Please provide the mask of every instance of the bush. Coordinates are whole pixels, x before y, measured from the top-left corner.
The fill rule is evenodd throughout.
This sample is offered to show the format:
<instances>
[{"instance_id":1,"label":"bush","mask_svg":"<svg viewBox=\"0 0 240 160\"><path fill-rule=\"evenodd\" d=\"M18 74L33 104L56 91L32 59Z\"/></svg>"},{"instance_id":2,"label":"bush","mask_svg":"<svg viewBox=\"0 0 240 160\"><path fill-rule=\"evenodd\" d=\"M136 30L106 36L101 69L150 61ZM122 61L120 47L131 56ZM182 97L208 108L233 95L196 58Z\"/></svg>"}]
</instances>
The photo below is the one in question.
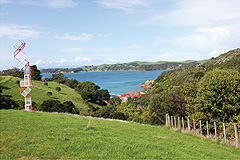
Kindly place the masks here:
<instances>
[{"instance_id":1,"label":"bush","mask_svg":"<svg viewBox=\"0 0 240 160\"><path fill-rule=\"evenodd\" d=\"M59 92L61 91L61 88L60 87L56 87L56 91Z\"/></svg>"},{"instance_id":2,"label":"bush","mask_svg":"<svg viewBox=\"0 0 240 160\"><path fill-rule=\"evenodd\" d=\"M38 109L41 111L54 112L59 112L72 113L76 113L75 105L70 101L67 101L62 104L61 102L57 100L53 100L49 99L50 100L43 101L43 102Z\"/></svg>"},{"instance_id":3,"label":"bush","mask_svg":"<svg viewBox=\"0 0 240 160\"><path fill-rule=\"evenodd\" d=\"M47 92L47 94L49 97L52 96L52 92Z\"/></svg>"},{"instance_id":4,"label":"bush","mask_svg":"<svg viewBox=\"0 0 240 160\"><path fill-rule=\"evenodd\" d=\"M240 74L238 71L230 70L222 70L216 69L209 72L205 74L205 75L198 84L196 98L194 101L194 105L189 108L190 112L194 118L206 120L210 120L211 119L218 122L233 122L234 118L240 114Z\"/></svg>"}]
</instances>

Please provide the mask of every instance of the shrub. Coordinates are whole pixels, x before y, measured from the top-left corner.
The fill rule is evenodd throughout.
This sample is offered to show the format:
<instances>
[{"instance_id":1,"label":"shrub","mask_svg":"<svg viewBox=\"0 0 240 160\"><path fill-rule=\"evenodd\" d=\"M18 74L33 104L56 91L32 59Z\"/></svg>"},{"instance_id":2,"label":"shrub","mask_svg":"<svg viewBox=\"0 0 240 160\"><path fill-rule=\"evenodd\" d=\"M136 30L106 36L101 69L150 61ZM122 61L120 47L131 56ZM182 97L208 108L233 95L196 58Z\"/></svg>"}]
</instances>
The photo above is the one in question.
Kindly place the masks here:
<instances>
[{"instance_id":1,"label":"shrub","mask_svg":"<svg viewBox=\"0 0 240 160\"><path fill-rule=\"evenodd\" d=\"M52 92L47 92L47 94L49 97L52 96Z\"/></svg>"},{"instance_id":2,"label":"shrub","mask_svg":"<svg viewBox=\"0 0 240 160\"><path fill-rule=\"evenodd\" d=\"M59 92L61 91L61 88L60 87L56 87L56 91Z\"/></svg>"}]
</instances>

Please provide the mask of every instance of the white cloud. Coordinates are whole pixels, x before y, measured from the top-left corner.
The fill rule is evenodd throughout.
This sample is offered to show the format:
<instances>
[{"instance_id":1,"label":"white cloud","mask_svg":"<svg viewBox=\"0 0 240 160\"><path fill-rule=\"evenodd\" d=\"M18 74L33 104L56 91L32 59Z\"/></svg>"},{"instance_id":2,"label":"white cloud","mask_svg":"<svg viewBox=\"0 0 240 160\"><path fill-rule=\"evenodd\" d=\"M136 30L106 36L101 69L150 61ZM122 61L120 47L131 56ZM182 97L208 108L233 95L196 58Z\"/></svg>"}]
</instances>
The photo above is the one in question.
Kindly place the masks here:
<instances>
[{"instance_id":1,"label":"white cloud","mask_svg":"<svg viewBox=\"0 0 240 160\"><path fill-rule=\"evenodd\" d=\"M144 48L143 47L139 45L135 44L133 44L126 47L127 49L136 50Z\"/></svg>"},{"instance_id":2,"label":"white cloud","mask_svg":"<svg viewBox=\"0 0 240 160\"><path fill-rule=\"evenodd\" d=\"M239 20L240 16L240 11L239 7L240 5L240 1L238 0L230 0L232 1L226 0L195 0L191 1L187 0L181 0L176 3L172 5L172 9L168 11L163 13L158 11L152 12L151 16L145 22L145 24L157 24L161 23L167 24L171 26L177 26L200 25L210 25L215 24L213 25L225 23L226 20L228 20L227 24L230 21L235 21Z\"/></svg>"},{"instance_id":3,"label":"white cloud","mask_svg":"<svg viewBox=\"0 0 240 160\"><path fill-rule=\"evenodd\" d=\"M85 62L83 63L88 62L86 63L92 62L92 59L89 57L82 56L84 57L80 56L77 56L73 61L76 63L80 63Z\"/></svg>"},{"instance_id":4,"label":"white cloud","mask_svg":"<svg viewBox=\"0 0 240 160\"><path fill-rule=\"evenodd\" d=\"M69 52L99 52L104 51L111 50L111 48L67 48L62 51Z\"/></svg>"},{"instance_id":5,"label":"white cloud","mask_svg":"<svg viewBox=\"0 0 240 160\"><path fill-rule=\"evenodd\" d=\"M71 0L47 0L47 1L46 5L51 8L58 8L73 7L77 5L77 4Z\"/></svg>"},{"instance_id":6,"label":"white cloud","mask_svg":"<svg viewBox=\"0 0 240 160\"><path fill-rule=\"evenodd\" d=\"M172 40L172 43L182 47L183 48L187 48L200 51L204 51L208 50L212 52L217 51L222 51L225 49L234 49L235 47L239 47L240 41L239 39L240 35L240 28L239 30L240 24L239 26L235 26L217 27L200 27L196 29L196 34L191 34L184 36L178 37Z\"/></svg>"},{"instance_id":7,"label":"white cloud","mask_svg":"<svg viewBox=\"0 0 240 160\"><path fill-rule=\"evenodd\" d=\"M97 0L94 2L96 2L105 7L115 9L119 9L124 11L129 14L137 13L140 12L140 8L142 8L148 6L152 0Z\"/></svg>"},{"instance_id":8,"label":"white cloud","mask_svg":"<svg viewBox=\"0 0 240 160\"><path fill-rule=\"evenodd\" d=\"M32 28L34 27L28 26L12 25L0 25L0 38L5 38L5 37L10 39L14 39L31 38L40 38L41 36L44 32L38 31L34 29Z\"/></svg>"},{"instance_id":9,"label":"white cloud","mask_svg":"<svg viewBox=\"0 0 240 160\"><path fill-rule=\"evenodd\" d=\"M82 34L78 36L74 35L65 34L64 36L58 36L54 38L61 39L69 40L78 41L88 41L94 38L95 36L92 34L82 33Z\"/></svg>"},{"instance_id":10,"label":"white cloud","mask_svg":"<svg viewBox=\"0 0 240 160\"><path fill-rule=\"evenodd\" d=\"M70 7L74 7L78 4L76 3L71 0L20 0L22 1L16 0L0 0L0 4L6 4L4 3L15 4L29 5L36 6L46 6L50 8L55 8L57 9Z\"/></svg>"}]
</instances>

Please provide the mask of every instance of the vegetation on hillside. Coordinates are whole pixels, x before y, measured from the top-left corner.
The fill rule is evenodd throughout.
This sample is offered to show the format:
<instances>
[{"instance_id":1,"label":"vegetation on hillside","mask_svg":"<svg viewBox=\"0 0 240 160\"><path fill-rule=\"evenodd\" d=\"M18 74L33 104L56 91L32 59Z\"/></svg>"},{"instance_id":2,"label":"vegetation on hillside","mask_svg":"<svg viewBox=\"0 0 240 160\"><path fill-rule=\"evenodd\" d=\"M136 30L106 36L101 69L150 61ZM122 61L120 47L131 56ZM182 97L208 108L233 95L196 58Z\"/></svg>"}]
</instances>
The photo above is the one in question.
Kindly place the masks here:
<instances>
[{"instance_id":1,"label":"vegetation on hillside","mask_svg":"<svg viewBox=\"0 0 240 160\"><path fill-rule=\"evenodd\" d=\"M108 100L110 96L107 90L100 90L100 87L91 82L79 82L68 77L64 77L63 73L54 74L47 85L42 84L38 89L49 88L52 80L58 83L52 88L56 89L61 84L62 91L50 90L54 94L50 97L57 95L65 94L70 97L75 97L77 94L82 105L76 105L76 101L72 103L78 107L87 106L80 114L100 117L120 119L150 124L165 124L165 114L182 117L188 116L197 120L212 121L231 123L236 122L240 123L240 110L239 106L240 98L240 49L235 49L210 60L202 64L197 64L190 66L181 66L176 69L164 72L155 80L153 86L146 91L146 94L134 99L129 98L127 102L121 102L116 98L112 98L109 104L105 105L102 100ZM66 85L74 89L75 89L74 96L64 91L62 87ZM45 95L41 99L41 103L35 102L40 105L44 100L48 100L46 92ZM11 82L7 87L12 88L10 87L16 86L16 82ZM133 63L128 63L134 66L140 66L138 61ZM58 99L63 103L65 100ZM38 87L34 85L33 87Z\"/></svg>"},{"instance_id":2,"label":"vegetation on hillside","mask_svg":"<svg viewBox=\"0 0 240 160\"><path fill-rule=\"evenodd\" d=\"M168 70L177 68L180 66L189 66L200 63L205 62L205 60L201 61L195 61L187 60L189 61L177 62L168 62L164 61L156 62L131 62L127 63L109 64L104 64L97 66L92 66L94 65L89 66L85 66L76 68L59 68L47 69L43 69L42 68L41 73L58 73L62 72L67 73L84 72L97 71L113 71L132 70L142 71L161 70Z\"/></svg>"},{"instance_id":3,"label":"vegetation on hillside","mask_svg":"<svg viewBox=\"0 0 240 160\"><path fill-rule=\"evenodd\" d=\"M184 117L188 116L197 120L201 119L207 121L212 121L232 123L236 122L240 123L239 118L240 120L240 73L240 49L236 49L223 54L204 63L186 67L184 66L174 70L164 72L156 79L153 87L147 90L146 94L136 99L129 99L128 101L115 106L110 104L104 108L95 111L95 116L103 115L109 118L116 118L136 121L141 123L156 124L165 124L165 113L174 116Z\"/></svg>"}]
</instances>

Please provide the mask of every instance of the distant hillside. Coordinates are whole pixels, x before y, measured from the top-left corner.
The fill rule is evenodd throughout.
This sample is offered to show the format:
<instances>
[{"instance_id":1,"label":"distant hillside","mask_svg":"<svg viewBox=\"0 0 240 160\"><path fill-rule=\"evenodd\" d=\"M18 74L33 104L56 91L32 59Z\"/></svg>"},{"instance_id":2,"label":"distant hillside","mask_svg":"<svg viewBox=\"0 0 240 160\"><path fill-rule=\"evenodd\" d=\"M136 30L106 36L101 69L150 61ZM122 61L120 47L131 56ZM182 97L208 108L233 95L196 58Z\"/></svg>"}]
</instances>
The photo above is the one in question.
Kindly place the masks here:
<instances>
[{"instance_id":1,"label":"distant hillside","mask_svg":"<svg viewBox=\"0 0 240 160\"><path fill-rule=\"evenodd\" d=\"M138 61L126 63L110 64L104 64L97 66L86 66L75 68L60 68L46 69L42 69L40 70L42 74L47 73L72 73L81 72L100 71L113 71L132 70L142 71L161 70L167 70L174 69L180 66L190 66L195 64L199 64L207 61L205 60L200 61L186 60L188 61L176 62L169 62L165 61L153 62L138 62Z\"/></svg>"}]
</instances>

